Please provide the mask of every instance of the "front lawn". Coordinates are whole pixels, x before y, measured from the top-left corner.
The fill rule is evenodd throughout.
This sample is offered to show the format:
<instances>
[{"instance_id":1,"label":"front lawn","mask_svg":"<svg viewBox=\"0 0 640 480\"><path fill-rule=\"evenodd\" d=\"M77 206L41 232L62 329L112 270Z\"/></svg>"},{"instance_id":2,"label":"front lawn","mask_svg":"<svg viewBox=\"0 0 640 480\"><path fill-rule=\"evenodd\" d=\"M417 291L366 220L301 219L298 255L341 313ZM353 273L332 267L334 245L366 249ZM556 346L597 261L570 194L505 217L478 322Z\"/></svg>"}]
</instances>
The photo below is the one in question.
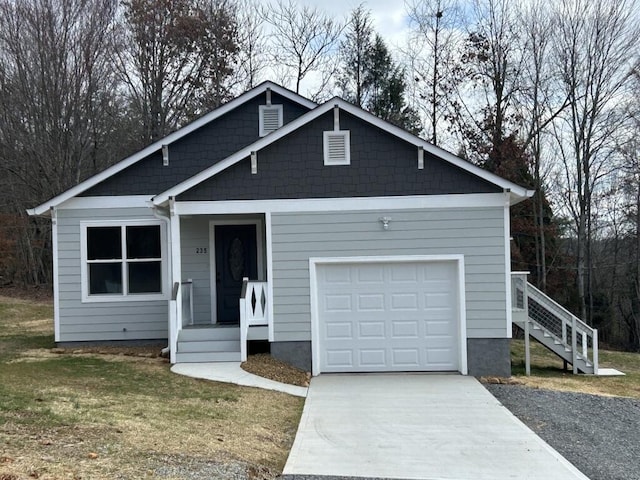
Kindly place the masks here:
<instances>
[{"instance_id":1,"label":"front lawn","mask_svg":"<svg viewBox=\"0 0 640 480\"><path fill-rule=\"evenodd\" d=\"M230 470L246 472L246 478L273 478L281 471L294 438L303 403L302 399L274 392L192 379L172 374L165 360L140 356L70 352L54 353L52 305L0 297L0 479L45 478L93 479L186 478L196 474L212 477L214 471L223 479Z\"/></svg>"}]
</instances>

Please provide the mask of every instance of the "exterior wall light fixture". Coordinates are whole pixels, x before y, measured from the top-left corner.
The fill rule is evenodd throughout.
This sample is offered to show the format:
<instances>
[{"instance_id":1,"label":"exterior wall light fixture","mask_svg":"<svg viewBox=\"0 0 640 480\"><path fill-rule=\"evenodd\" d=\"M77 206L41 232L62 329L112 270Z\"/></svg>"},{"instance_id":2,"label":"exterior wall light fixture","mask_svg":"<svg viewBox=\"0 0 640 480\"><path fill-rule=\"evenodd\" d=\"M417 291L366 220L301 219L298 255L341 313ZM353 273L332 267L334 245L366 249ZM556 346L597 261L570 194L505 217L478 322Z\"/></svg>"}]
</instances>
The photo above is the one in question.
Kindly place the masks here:
<instances>
[{"instance_id":1,"label":"exterior wall light fixture","mask_svg":"<svg viewBox=\"0 0 640 480\"><path fill-rule=\"evenodd\" d=\"M391 217L383 216L384 217L380 217L379 220L382 224L382 228L385 230L387 230L389 229L389 225L392 219Z\"/></svg>"}]
</instances>

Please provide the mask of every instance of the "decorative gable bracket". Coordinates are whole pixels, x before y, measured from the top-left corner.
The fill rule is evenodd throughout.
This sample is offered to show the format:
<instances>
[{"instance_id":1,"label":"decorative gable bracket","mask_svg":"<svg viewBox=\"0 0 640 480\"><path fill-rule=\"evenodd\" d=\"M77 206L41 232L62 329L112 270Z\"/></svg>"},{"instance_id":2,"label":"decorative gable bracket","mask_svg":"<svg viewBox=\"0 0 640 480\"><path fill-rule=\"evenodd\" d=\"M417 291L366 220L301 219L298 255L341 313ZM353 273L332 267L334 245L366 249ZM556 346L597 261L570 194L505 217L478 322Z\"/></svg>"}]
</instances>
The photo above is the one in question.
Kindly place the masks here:
<instances>
[{"instance_id":1,"label":"decorative gable bracket","mask_svg":"<svg viewBox=\"0 0 640 480\"><path fill-rule=\"evenodd\" d=\"M337 104L333 108L334 118L334 131L323 131L323 139L324 165L350 165L350 131L346 130L340 130L339 108Z\"/></svg>"},{"instance_id":2,"label":"decorative gable bracket","mask_svg":"<svg viewBox=\"0 0 640 480\"><path fill-rule=\"evenodd\" d=\"M271 102L271 89L266 89L266 105L259 105L259 136L263 137L283 126L283 105L273 105Z\"/></svg>"}]
</instances>

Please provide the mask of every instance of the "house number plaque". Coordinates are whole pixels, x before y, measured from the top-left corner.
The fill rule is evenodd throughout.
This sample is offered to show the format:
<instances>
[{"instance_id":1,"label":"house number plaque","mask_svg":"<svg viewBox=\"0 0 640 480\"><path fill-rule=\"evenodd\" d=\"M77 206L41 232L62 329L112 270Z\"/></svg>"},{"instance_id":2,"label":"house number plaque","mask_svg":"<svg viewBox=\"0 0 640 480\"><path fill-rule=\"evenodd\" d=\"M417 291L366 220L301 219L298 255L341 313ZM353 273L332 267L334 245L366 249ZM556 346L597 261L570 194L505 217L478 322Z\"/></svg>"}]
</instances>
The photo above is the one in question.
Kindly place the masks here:
<instances>
[{"instance_id":1,"label":"house number plaque","mask_svg":"<svg viewBox=\"0 0 640 480\"><path fill-rule=\"evenodd\" d=\"M207 247L196 247L195 249L195 253L198 254L207 254Z\"/></svg>"}]
</instances>

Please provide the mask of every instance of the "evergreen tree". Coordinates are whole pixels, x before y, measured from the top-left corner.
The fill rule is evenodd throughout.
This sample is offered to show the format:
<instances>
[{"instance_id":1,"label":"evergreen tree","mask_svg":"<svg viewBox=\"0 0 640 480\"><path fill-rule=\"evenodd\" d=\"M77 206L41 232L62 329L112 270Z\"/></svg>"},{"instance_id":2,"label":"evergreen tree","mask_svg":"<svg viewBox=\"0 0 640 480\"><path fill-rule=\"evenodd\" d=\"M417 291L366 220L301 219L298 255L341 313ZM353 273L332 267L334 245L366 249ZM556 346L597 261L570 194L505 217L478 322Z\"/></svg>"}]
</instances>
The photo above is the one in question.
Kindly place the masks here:
<instances>
[{"instance_id":1,"label":"evergreen tree","mask_svg":"<svg viewBox=\"0 0 640 480\"><path fill-rule=\"evenodd\" d=\"M364 86L368 90L369 96L364 108L377 116L416 134L421 131L421 127L419 117L416 111L406 105L405 94L406 86L404 69L397 65L392 58L384 40L377 34L370 53L369 64L365 76Z\"/></svg>"},{"instance_id":2,"label":"evergreen tree","mask_svg":"<svg viewBox=\"0 0 640 480\"><path fill-rule=\"evenodd\" d=\"M347 26L345 37L340 44L340 51L341 65L337 84L341 90L344 98L360 107L364 107L367 95L365 81L369 67L372 48L373 29L369 11L361 4L351 14L351 18Z\"/></svg>"}]
</instances>

